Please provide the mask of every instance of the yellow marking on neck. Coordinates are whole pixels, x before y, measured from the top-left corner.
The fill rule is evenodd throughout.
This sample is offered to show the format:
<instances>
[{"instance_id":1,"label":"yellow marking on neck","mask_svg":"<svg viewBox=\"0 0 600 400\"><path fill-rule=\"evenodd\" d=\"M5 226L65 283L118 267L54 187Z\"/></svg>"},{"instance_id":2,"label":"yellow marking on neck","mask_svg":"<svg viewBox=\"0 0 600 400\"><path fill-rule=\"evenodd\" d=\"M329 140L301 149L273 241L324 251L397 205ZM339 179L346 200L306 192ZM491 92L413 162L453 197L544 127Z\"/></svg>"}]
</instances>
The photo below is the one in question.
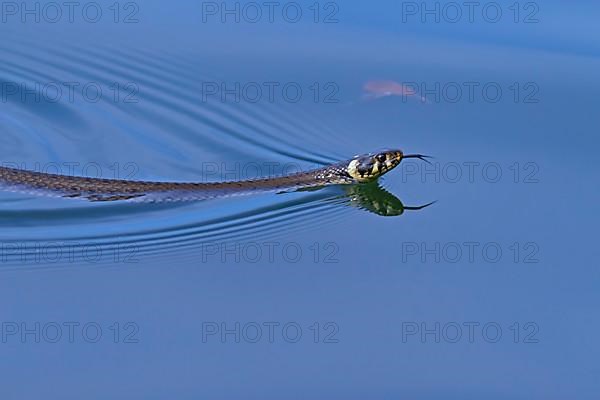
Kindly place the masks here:
<instances>
[{"instance_id":1,"label":"yellow marking on neck","mask_svg":"<svg viewBox=\"0 0 600 400\"><path fill-rule=\"evenodd\" d=\"M373 177L378 175L380 171L380 166L379 162L374 162L373 167L369 176L369 177Z\"/></svg>"},{"instance_id":2,"label":"yellow marking on neck","mask_svg":"<svg viewBox=\"0 0 600 400\"><path fill-rule=\"evenodd\" d=\"M349 164L347 170L350 176L359 181L363 179L358 172L358 168L359 162L358 160L352 160Z\"/></svg>"},{"instance_id":3,"label":"yellow marking on neck","mask_svg":"<svg viewBox=\"0 0 600 400\"><path fill-rule=\"evenodd\" d=\"M369 173L363 176L359 173L358 168L360 164L360 160L352 160L349 164L347 168L348 174L355 179L360 182L366 182L370 181L379 176L382 166L378 162L374 162L372 169Z\"/></svg>"}]
</instances>

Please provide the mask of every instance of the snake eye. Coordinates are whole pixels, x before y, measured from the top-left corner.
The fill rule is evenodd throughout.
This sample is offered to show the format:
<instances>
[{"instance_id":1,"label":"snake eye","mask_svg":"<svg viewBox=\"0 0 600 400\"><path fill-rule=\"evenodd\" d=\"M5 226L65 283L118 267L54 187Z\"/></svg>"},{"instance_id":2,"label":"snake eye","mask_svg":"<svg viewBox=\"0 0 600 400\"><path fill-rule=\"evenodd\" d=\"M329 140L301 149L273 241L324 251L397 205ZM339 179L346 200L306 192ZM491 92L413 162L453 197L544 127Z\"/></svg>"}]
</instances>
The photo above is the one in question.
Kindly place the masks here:
<instances>
[{"instance_id":1,"label":"snake eye","mask_svg":"<svg viewBox=\"0 0 600 400\"><path fill-rule=\"evenodd\" d=\"M380 154L376 156L376 158L379 162L383 163L385 162L387 158L385 154Z\"/></svg>"}]
</instances>

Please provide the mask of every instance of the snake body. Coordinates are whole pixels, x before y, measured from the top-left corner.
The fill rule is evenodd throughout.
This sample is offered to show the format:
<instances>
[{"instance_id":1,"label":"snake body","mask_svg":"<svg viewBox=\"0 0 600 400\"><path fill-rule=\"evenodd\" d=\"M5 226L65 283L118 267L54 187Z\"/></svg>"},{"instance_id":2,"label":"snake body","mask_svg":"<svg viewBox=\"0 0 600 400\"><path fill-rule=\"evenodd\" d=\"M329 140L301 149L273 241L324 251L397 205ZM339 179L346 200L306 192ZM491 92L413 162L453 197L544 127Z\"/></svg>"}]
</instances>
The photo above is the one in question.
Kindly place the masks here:
<instances>
[{"instance_id":1,"label":"snake body","mask_svg":"<svg viewBox=\"0 0 600 400\"><path fill-rule=\"evenodd\" d=\"M404 156L400 150L387 150L358 156L351 159L313 170L282 176L248 180L207 183L181 182L158 182L91 178L51 174L11 168L0 167L0 190L30 193L40 195L87 200L96 202L101 201L168 202L202 200L214 198L278 191L285 191L332 185L345 185L372 181L397 166L403 158L416 156Z\"/></svg>"}]
</instances>

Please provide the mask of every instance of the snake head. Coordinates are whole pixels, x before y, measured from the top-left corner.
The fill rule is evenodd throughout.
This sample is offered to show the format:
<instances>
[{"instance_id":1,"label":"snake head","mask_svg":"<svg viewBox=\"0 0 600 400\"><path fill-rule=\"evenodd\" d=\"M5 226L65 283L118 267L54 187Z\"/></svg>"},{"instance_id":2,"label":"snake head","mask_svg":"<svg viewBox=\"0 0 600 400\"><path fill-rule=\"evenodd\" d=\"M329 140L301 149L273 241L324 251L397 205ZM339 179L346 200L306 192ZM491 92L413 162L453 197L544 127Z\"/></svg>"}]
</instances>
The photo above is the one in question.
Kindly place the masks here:
<instances>
[{"instance_id":1,"label":"snake head","mask_svg":"<svg viewBox=\"0 0 600 400\"><path fill-rule=\"evenodd\" d=\"M398 150L383 150L379 152L356 156L348 164L347 170L350 175L359 182L369 182L377 179L394 168L399 165L404 156L402 151Z\"/></svg>"}]
</instances>

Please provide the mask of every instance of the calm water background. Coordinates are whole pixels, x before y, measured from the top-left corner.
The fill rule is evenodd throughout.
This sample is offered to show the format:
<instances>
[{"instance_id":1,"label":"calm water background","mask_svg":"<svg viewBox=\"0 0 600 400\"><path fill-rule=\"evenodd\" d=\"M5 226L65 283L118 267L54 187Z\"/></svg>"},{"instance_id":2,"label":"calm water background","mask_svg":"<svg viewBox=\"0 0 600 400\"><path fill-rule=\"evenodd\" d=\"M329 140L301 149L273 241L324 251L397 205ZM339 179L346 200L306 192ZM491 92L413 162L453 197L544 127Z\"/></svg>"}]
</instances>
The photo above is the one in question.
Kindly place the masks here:
<instances>
[{"instance_id":1,"label":"calm water background","mask_svg":"<svg viewBox=\"0 0 600 400\"><path fill-rule=\"evenodd\" d=\"M595 1L521 3L497 2L502 18L476 10L471 23L466 8L460 21L445 2L439 3L440 14L421 16L418 3L384 2L296 3L303 16L276 7L272 23L265 7L261 18L240 2L239 24L234 13L221 22L220 3L146 1L138 3L97 2L101 16L81 2L70 23L67 7L60 18L45 2L22 22L23 5L2 3L0 82L2 86L0 156L3 165L108 178L205 181L253 177L314 167L387 146L434 155L433 166L408 161L384 178L381 184L407 206L439 200L433 207L387 218L362 209L339 190L266 195L177 205L96 204L7 193L0 194L1 294L0 392L3 398L311 398L598 398L598 335L597 158L600 45ZM415 92L366 94L365 84L373 80L418 88ZM274 86L257 99L256 87ZM235 93L221 93L221 84Z\"/></svg>"}]
</instances>

